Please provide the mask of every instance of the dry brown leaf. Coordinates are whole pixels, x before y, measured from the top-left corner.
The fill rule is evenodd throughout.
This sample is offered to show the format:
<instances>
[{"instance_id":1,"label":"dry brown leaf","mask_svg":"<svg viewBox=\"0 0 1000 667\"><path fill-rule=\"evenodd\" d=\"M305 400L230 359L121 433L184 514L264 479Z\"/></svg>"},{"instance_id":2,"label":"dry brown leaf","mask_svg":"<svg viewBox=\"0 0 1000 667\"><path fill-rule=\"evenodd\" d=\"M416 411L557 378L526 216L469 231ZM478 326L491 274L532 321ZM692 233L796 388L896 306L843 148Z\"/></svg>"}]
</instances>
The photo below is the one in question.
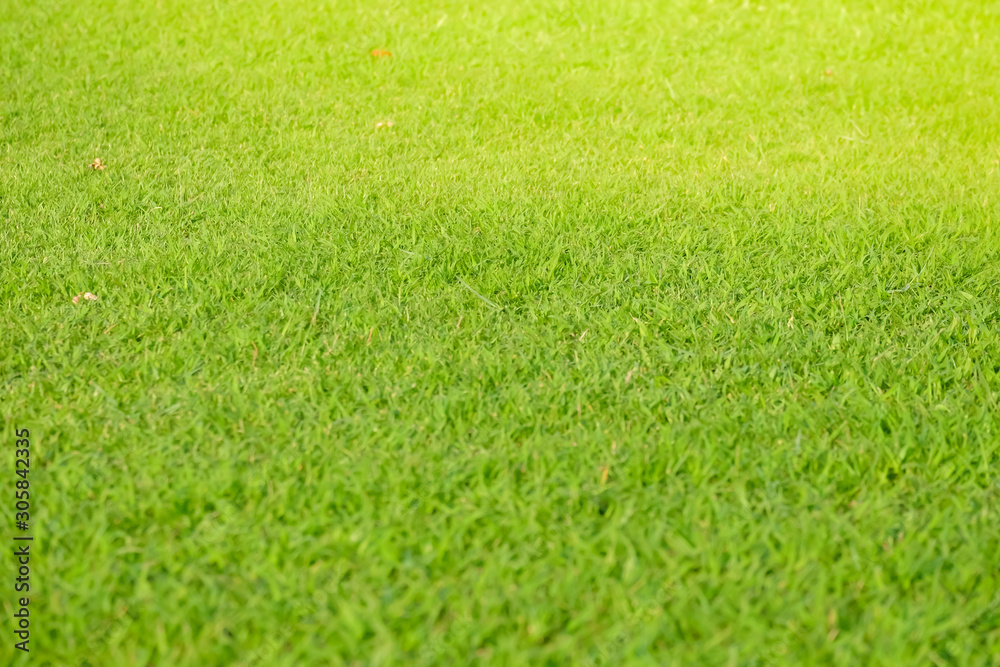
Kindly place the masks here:
<instances>
[{"instance_id":1,"label":"dry brown leaf","mask_svg":"<svg viewBox=\"0 0 1000 667\"><path fill-rule=\"evenodd\" d=\"M382 49L373 49L370 55L375 58L385 58L392 57L392 53L390 51Z\"/></svg>"},{"instance_id":2,"label":"dry brown leaf","mask_svg":"<svg viewBox=\"0 0 1000 667\"><path fill-rule=\"evenodd\" d=\"M74 304L78 304L81 299L90 301L94 301L99 300L97 296L89 292L81 292L74 296L72 300Z\"/></svg>"},{"instance_id":3,"label":"dry brown leaf","mask_svg":"<svg viewBox=\"0 0 1000 667\"><path fill-rule=\"evenodd\" d=\"M105 170L106 166L101 160L100 158L95 158L93 162L89 165L92 169L97 170Z\"/></svg>"}]
</instances>

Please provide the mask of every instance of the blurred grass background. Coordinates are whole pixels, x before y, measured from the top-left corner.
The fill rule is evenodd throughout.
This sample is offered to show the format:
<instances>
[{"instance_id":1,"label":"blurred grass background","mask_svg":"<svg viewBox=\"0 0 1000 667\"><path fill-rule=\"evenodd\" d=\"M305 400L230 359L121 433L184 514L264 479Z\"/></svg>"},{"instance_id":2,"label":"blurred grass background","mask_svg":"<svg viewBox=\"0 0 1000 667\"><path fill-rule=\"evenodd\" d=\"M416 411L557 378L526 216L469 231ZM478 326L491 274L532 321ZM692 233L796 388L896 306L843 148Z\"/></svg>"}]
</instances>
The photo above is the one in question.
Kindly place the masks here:
<instances>
[{"instance_id":1,"label":"blurred grass background","mask_svg":"<svg viewBox=\"0 0 1000 667\"><path fill-rule=\"evenodd\" d=\"M505 2L77 2L7 0L0 12L0 370L10 471L15 426L33 431L33 665L541 664L996 664L1000 650L996 521L997 231L1000 136L996 81L1000 10L977 2ZM98 302L71 303L81 290L98 294Z\"/></svg>"}]
</instances>

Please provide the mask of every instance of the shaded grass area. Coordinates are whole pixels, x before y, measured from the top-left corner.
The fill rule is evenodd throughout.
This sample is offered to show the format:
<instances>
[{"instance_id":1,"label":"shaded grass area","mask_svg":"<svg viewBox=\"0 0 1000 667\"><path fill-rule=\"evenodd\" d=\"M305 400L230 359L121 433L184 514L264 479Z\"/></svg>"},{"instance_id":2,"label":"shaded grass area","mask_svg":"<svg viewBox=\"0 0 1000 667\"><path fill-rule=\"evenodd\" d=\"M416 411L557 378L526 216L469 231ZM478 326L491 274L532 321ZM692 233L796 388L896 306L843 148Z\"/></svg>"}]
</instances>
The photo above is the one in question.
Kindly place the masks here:
<instances>
[{"instance_id":1,"label":"shaded grass area","mask_svg":"<svg viewBox=\"0 0 1000 667\"><path fill-rule=\"evenodd\" d=\"M13 2L0 17L0 293L4 306L0 343L6 442L16 426L33 431L35 664L217 665L380 664L995 664L1000 650L997 557L998 202L1000 118L994 81L1000 15L978 3L605 3L586 9L559 2L472 4L140 3ZM98 302L71 303L79 291L97 293Z\"/></svg>"}]
</instances>

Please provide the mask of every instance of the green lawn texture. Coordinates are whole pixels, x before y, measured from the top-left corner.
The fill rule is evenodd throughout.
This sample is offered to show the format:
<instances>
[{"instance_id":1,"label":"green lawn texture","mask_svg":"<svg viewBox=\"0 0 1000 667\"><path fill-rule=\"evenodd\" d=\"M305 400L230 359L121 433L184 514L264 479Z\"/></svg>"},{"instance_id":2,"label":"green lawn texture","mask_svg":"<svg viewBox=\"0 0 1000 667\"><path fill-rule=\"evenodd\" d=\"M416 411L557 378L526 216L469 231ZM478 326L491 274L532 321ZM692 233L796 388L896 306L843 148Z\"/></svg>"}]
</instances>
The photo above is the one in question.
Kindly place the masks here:
<instances>
[{"instance_id":1,"label":"green lawn texture","mask_svg":"<svg viewBox=\"0 0 1000 667\"><path fill-rule=\"evenodd\" d=\"M13 531L14 427L32 431L32 654L17 656L8 619L0 663L63 666L528 665L1000 665L1000 414L1000 232L1000 5L977 1L663 2L508 0L503 2L2 0L0 7L0 384L8 545ZM13 557L4 557L3 615L14 613Z\"/></svg>"}]
</instances>

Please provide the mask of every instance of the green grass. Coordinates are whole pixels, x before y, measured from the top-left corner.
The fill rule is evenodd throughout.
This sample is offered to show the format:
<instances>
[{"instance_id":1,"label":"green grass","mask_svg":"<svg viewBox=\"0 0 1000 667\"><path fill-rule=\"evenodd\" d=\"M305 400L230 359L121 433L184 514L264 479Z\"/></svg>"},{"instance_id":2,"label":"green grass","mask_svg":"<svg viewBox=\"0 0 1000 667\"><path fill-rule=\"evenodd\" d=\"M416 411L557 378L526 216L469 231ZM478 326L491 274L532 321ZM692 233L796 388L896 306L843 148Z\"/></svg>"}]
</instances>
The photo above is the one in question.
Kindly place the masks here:
<instances>
[{"instance_id":1,"label":"green grass","mask_svg":"<svg viewBox=\"0 0 1000 667\"><path fill-rule=\"evenodd\" d=\"M16 657L8 619L0 659L9 664L80 665L975 665L1000 664L1000 535L998 531L1000 390L1000 8L983 2L611 2L395 3L4 0L0 13L0 377L5 488L13 486L14 426L32 431L32 655ZM0 603L9 620L16 597L9 582ZM85 290L100 300L72 303Z\"/></svg>"}]
</instances>

